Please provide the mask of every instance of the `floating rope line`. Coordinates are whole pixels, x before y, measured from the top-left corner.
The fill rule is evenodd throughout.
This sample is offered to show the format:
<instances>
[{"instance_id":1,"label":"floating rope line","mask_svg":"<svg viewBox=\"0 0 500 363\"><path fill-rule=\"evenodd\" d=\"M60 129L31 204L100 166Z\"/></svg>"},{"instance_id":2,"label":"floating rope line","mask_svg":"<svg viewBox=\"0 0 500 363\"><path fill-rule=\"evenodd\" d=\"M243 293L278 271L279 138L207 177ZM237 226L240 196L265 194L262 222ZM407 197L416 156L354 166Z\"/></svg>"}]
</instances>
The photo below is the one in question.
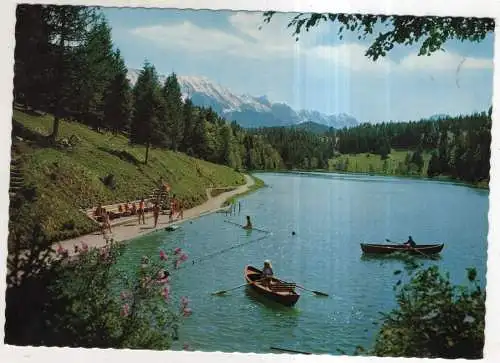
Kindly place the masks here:
<instances>
[{"instance_id":1,"label":"floating rope line","mask_svg":"<svg viewBox=\"0 0 500 363\"><path fill-rule=\"evenodd\" d=\"M266 238L271 234L269 233L267 234L256 239L255 239L241 243L237 245L232 246L204 256L197 259L192 260L192 261L191 265L193 265L208 259L226 252L243 246L252 243L257 242ZM190 264L180 265L179 269L187 267Z\"/></svg>"},{"instance_id":2,"label":"floating rope line","mask_svg":"<svg viewBox=\"0 0 500 363\"><path fill-rule=\"evenodd\" d=\"M255 230L261 232L270 234L271 232L266 230L262 230L257 228L252 227L251 230ZM245 227L239 224L229 220L225 220L225 222L241 227Z\"/></svg>"}]
</instances>

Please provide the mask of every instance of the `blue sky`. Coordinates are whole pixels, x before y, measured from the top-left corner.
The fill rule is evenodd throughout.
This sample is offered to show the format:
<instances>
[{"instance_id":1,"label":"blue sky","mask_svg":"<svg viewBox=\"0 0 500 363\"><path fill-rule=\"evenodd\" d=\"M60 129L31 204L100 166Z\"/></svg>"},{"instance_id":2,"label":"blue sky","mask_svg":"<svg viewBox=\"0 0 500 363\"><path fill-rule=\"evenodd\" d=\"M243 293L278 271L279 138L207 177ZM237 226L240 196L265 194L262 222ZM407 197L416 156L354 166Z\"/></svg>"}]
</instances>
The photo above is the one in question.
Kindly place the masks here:
<instances>
[{"instance_id":1,"label":"blue sky","mask_svg":"<svg viewBox=\"0 0 500 363\"><path fill-rule=\"evenodd\" d=\"M415 120L437 114L463 114L486 110L492 103L493 59L493 34L480 43L449 41L445 46L446 52L440 52L428 57L417 57L418 47L397 47L384 58L374 63L363 55L371 40L358 41L356 34L340 40L336 37L337 25L327 23L303 35L297 43L286 26L293 14L279 14L259 30L263 22L262 13L198 10L102 8L112 28L113 41L120 49L129 67L140 68L146 59L155 65L159 73L166 74L174 72L180 75L204 76L240 94L245 93L257 96L266 95L273 102L285 102L295 109L311 109L330 114L345 112L363 122Z\"/></svg>"}]
</instances>

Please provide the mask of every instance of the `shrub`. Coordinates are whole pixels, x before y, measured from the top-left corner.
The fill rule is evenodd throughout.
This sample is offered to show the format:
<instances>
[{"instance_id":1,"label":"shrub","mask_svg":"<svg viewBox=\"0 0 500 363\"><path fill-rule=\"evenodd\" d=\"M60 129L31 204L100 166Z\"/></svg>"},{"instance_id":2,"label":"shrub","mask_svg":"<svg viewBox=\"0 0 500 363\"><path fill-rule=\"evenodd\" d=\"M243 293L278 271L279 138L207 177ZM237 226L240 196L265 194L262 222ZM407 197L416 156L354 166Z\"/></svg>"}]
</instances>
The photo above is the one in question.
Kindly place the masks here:
<instances>
[{"instance_id":1,"label":"shrub","mask_svg":"<svg viewBox=\"0 0 500 363\"><path fill-rule=\"evenodd\" d=\"M168 272L169 267L174 268L187 259L187 255L173 250L170 258L163 250L155 261L144 260L133 273L126 273L118 269L115 263L125 245L112 242L104 248L89 248L84 243L74 248L79 250L79 257L68 257L68 251L61 247L54 251L42 240L32 244L40 247L31 254L27 253L30 258L21 263L11 260L8 278L5 342L16 345L85 347L103 348L168 349L173 339L179 338L177 331L182 318L191 314L187 298L183 297L180 302L171 301L169 277L159 278L158 271ZM23 278L19 278L19 271L24 271Z\"/></svg>"},{"instance_id":2,"label":"shrub","mask_svg":"<svg viewBox=\"0 0 500 363\"><path fill-rule=\"evenodd\" d=\"M113 190L114 189L116 188L116 180L113 174L108 174L108 175L102 178L101 179L104 185Z\"/></svg>"},{"instance_id":3,"label":"shrub","mask_svg":"<svg viewBox=\"0 0 500 363\"><path fill-rule=\"evenodd\" d=\"M417 266L409 266L407 270L411 278L409 283L402 285L400 279L395 286L398 307L387 314L383 315L381 328L378 334L372 354L379 356L394 356L456 359L454 358L480 359L483 355L485 316L485 291L478 285L476 269L467 269L469 286L456 286L451 283L448 275L442 275L436 265L423 270ZM394 273L400 274L401 270Z\"/></svg>"}]
</instances>

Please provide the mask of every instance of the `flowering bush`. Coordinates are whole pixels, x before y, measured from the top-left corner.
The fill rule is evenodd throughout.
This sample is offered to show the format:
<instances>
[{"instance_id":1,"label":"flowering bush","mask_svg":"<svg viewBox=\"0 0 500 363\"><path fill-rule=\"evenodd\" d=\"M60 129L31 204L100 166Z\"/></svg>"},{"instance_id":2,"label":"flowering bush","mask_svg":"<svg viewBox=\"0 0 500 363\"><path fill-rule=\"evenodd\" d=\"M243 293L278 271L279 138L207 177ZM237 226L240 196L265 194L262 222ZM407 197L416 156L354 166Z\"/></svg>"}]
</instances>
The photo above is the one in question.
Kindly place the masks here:
<instances>
[{"instance_id":1,"label":"flowering bush","mask_svg":"<svg viewBox=\"0 0 500 363\"><path fill-rule=\"evenodd\" d=\"M25 279L16 286L11 286L7 293L7 309L6 340L7 344L110 348L157 349L168 349L174 339L178 339L178 329L181 319L190 315L192 311L188 306L189 300L183 296L180 302L180 311L175 307L176 303L172 300L169 267L178 267L188 256L168 262L168 254L162 250L157 258L145 258L132 273L121 271L115 263L123 250L123 244L113 242L101 248L90 248L84 243L73 250L78 251L78 256L70 257L68 251L60 245L56 248L49 263L36 274L30 274L30 279Z\"/></svg>"}]
</instances>

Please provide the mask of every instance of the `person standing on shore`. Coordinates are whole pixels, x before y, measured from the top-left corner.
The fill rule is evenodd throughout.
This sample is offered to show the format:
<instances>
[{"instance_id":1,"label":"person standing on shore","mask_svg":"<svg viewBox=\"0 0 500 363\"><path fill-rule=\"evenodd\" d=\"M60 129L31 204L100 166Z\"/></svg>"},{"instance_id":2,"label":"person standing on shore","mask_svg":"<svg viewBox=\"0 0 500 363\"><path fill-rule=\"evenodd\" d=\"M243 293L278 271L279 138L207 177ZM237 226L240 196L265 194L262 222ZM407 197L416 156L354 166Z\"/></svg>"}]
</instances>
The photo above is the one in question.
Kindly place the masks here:
<instances>
[{"instance_id":1,"label":"person standing on shore","mask_svg":"<svg viewBox=\"0 0 500 363\"><path fill-rule=\"evenodd\" d=\"M141 199L140 204L139 202L138 214L139 224L141 224L141 218L144 225L145 223L145 204L144 199Z\"/></svg>"},{"instance_id":2,"label":"person standing on shore","mask_svg":"<svg viewBox=\"0 0 500 363\"><path fill-rule=\"evenodd\" d=\"M153 208L154 222L154 228L158 227L157 226L160 210L158 203L155 203Z\"/></svg>"},{"instance_id":3,"label":"person standing on shore","mask_svg":"<svg viewBox=\"0 0 500 363\"><path fill-rule=\"evenodd\" d=\"M182 220L183 218L183 210L184 208L182 200L179 200L178 203L178 212L179 210L178 218Z\"/></svg>"},{"instance_id":4,"label":"person standing on shore","mask_svg":"<svg viewBox=\"0 0 500 363\"><path fill-rule=\"evenodd\" d=\"M103 222L102 226L103 228L103 235L105 234L105 230L106 228L108 229L110 234L112 233L111 228L109 213L110 212L108 212L104 210L103 219L104 219Z\"/></svg>"},{"instance_id":5,"label":"person standing on shore","mask_svg":"<svg viewBox=\"0 0 500 363\"><path fill-rule=\"evenodd\" d=\"M176 195L174 194L171 199L170 206L172 218L173 218L173 216L176 211L176 203L177 205Z\"/></svg>"},{"instance_id":6,"label":"person standing on shore","mask_svg":"<svg viewBox=\"0 0 500 363\"><path fill-rule=\"evenodd\" d=\"M169 222L173 222L174 214L174 208L173 204L174 204L172 200L170 204L169 217Z\"/></svg>"}]
</instances>

